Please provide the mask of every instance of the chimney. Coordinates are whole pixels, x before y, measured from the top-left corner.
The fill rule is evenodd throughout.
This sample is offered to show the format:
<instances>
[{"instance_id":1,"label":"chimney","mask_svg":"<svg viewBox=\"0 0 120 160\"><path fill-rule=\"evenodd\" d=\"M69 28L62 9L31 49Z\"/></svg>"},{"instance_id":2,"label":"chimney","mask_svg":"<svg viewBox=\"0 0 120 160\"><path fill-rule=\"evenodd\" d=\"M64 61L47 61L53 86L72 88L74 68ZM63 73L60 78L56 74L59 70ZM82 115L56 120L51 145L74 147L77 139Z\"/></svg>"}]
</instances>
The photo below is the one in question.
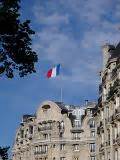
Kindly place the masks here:
<instances>
[{"instance_id":1,"label":"chimney","mask_svg":"<svg viewBox=\"0 0 120 160\"><path fill-rule=\"evenodd\" d=\"M110 56L109 51L110 48L108 47L111 45L108 44L106 44L102 46L103 56L103 70L105 70L106 66L107 63Z\"/></svg>"},{"instance_id":2,"label":"chimney","mask_svg":"<svg viewBox=\"0 0 120 160\"><path fill-rule=\"evenodd\" d=\"M85 100L85 106L89 105L88 104L88 100Z\"/></svg>"},{"instance_id":3,"label":"chimney","mask_svg":"<svg viewBox=\"0 0 120 160\"><path fill-rule=\"evenodd\" d=\"M114 54L115 46L113 45L111 45L107 43L108 44L106 44L102 46L103 56L103 72L105 70L106 66L107 63L110 57Z\"/></svg>"}]
</instances>

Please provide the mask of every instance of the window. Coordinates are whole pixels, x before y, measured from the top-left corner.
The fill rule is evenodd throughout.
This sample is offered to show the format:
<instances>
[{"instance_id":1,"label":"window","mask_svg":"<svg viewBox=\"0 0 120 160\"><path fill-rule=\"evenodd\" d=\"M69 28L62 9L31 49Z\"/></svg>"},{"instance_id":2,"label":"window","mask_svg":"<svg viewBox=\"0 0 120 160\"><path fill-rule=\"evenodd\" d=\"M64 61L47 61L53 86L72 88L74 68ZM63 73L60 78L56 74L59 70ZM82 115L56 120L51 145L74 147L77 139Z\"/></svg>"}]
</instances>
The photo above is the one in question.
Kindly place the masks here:
<instances>
[{"instance_id":1,"label":"window","mask_svg":"<svg viewBox=\"0 0 120 160\"><path fill-rule=\"evenodd\" d=\"M65 157L60 157L60 160L65 160Z\"/></svg>"},{"instance_id":2,"label":"window","mask_svg":"<svg viewBox=\"0 0 120 160\"><path fill-rule=\"evenodd\" d=\"M95 137L95 131L91 131L91 137Z\"/></svg>"},{"instance_id":3,"label":"window","mask_svg":"<svg viewBox=\"0 0 120 160\"><path fill-rule=\"evenodd\" d=\"M73 133L73 139L80 139L80 133Z\"/></svg>"},{"instance_id":4,"label":"window","mask_svg":"<svg viewBox=\"0 0 120 160\"><path fill-rule=\"evenodd\" d=\"M45 139L48 139L48 134L45 134L43 135Z\"/></svg>"},{"instance_id":5,"label":"window","mask_svg":"<svg viewBox=\"0 0 120 160\"><path fill-rule=\"evenodd\" d=\"M45 154L48 150L48 146L46 145L45 144L44 148Z\"/></svg>"},{"instance_id":6,"label":"window","mask_svg":"<svg viewBox=\"0 0 120 160\"><path fill-rule=\"evenodd\" d=\"M109 118L109 107L106 107L106 117Z\"/></svg>"},{"instance_id":7,"label":"window","mask_svg":"<svg viewBox=\"0 0 120 160\"><path fill-rule=\"evenodd\" d=\"M115 125L114 130L114 137L116 140L117 136L117 127Z\"/></svg>"},{"instance_id":8,"label":"window","mask_svg":"<svg viewBox=\"0 0 120 160\"><path fill-rule=\"evenodd\" d=\"M42 152L42 146L40 144L39 148L39 152Z\"/></svg>"},{"instance_id":9,"label":"window","mask_svg":"<svg viewBox=\"0 0 120 160\"><path fill-rule=\"evenodd\" d=\"M90 146L90 152L95 152L95 143L91 143Z\"/></svg>"},{"instance_id":10,"label":"window","mask_svg":"<svg viewBox=\"0 0 120 160\"><path fill-rule=\"evenodd\" d=\"M21 138L24 138L24 130L21 130L20 133Z\"/></svg>"},{"instance_id":11,"label":"window","mask_svg":"<svg viewBox=\"0 0 120 160\"><path fill-rule=\"evenodd\" d=\"M102 132L101 137L101 141L103 145L104 142L104 134Z\"/></svg>"},{"instance_id":12,"label":"window","mask_svg":"<svg viewBox=\"0 0 120 160\"><path fill-rule=\"evenodd\" d=\"M54 148L57 146L54 144L53 147Z\"/></svg>"},{"instance_id":13,"label":"window","mask_svg":"<svg viewBox=\"0 0 120 160\"><path fill-rule=\"evenodd\" d=\"M64 150L65 148L65 144L60 144L60 150Z\"/></svg>"},{"instance_id":14,"label":"window","mask_svg":"<svg viewBox=\"0 0 120 160\"><path fill-rule=\"evenodd\" d=\"M107 130L108 138L108 143L110 146L110 130Z\"/></svg>"},{"instance_id":15,"label":"window","mask_svg":"<svg viewBox=\"0 0 120 160\"><path fill-rule=\"evenodd\" d=\"M101 160L105 160L105 155L102 155L101 158Z\"/></svg>"},{"instance_id":16,"label":"window","mask_svg":"<svg viewBox=\"0 0 120 160\"><path fill-rule=\"evenodd\" d=\"M91 160L95 160L95 156L91 156L90 159Z\"/></svg>"},{"instance_id":17,"label":"window","mask_svg":"<svg viewBox=\"0 0 120 160\"><path fill-rule=\"evenodd\" d=\"M119 160L118 157L118 150L115 150L115 160Z\"/></svg>"},{"instance_id":18,"label":"window","mask_svg":"<svg viewBox=\"0 0 120 160\"><path fill-rule=\"evenodd\" d=\"M95 126L95 121L93 119L89 121L89 124L90 128L94 128Z\"/></svg>"},{"instance_id":19,"label":"window","mask_svg":"<svg viewBox=\"0 0 120 160\"><path fill-rule=\"evenodd\" d=\"M93 113L93 110L91 108L90 110L90 114L92 117Z\"/></svg>"},{"instance_id":20,"label":"window","mask_svg":"<svg viewBox=\"0 0 120 160\"><path fill-rule=\"evenodd\" d=\"M63 137L63 133L61 131L59 136L60 136L61 139Z\"/></svg>"},{"instance_id":21,"label":"window","mask_svg":"<svg viewBox=\"0 0 120 160\"><path fill-rule=\"evenodd\" d=\"M29 128L29 133L32 134L33 134L33 126L30 125Z\"/></svg>"},{"instance_id":22,"label":"window","mask_svg":"<svg viewBox=\"0 0 120 160\"><path fill-rule=\"evenodd\" d=\"M38 146L36 146L35 149L35 153L39 152L38 151Z\"/></svg>"},{"instance_id":23,"label":"window","mask_svg":"<svg viewBox=\"0 0 120 160\"><path fill-rule=\"evenodd\" d=\"M108 152L107 155L107 160L110 160L110 152Z\"/></svg>"},{"instance_id":24,"label":"window","mask_svg":"<svg viewBox=\"0 0 120 160\"><path fill-rule=\"evenodd\" d=\"M102 109L101 114L101 120L105 119L104 118L104 113Z\"/></svg>"},{"instance_id":25,"label":"window","mask_svg":"<svg viewBox=\"0 0 120 160\"><path fill-rule=\"evenodd\" d=\"M46 145L41 146L43 145L38 145L40 146L36 146L35 148L35 152L36 154L40 153L38 154L45 153L48 151L48 146Z\"/></svg>"},{"instance_id":26,"label":"window","mask_svg":"<svg viewBox=\"0 0 120 160\"><path fill-rule=\"evenodd\" d=\"M116 97L116 108L118 108L120 103L120 97Z\"/></svg>"},{"instance_id":27,"label":"window","mask_svg":"<svg viewBox=\"0 0 120 160\"><path fill-rule=\"evenodd\" d=\"M79 151L79 145L77 144L72 145L74 146L74 151Z\"/></svg>"},{"instance_id":28,"label":"window","mask_svg":"<svg viewBox=\"0 0 120 160\"><path fill-rule=\"evenodd\" d=\"M77 157L75 157L74 160L79 160L79 158Z\"/></svg>"},{"instance_id":29,"label":"window","mask_svg":"<svg viewBox=\"0 0 120 160\"><path fill-rule=\"evenodd\" d=\"M75 126L76 128L81 126L81 124L80 120L75 120Z\"/></svg>"}]
</instances>

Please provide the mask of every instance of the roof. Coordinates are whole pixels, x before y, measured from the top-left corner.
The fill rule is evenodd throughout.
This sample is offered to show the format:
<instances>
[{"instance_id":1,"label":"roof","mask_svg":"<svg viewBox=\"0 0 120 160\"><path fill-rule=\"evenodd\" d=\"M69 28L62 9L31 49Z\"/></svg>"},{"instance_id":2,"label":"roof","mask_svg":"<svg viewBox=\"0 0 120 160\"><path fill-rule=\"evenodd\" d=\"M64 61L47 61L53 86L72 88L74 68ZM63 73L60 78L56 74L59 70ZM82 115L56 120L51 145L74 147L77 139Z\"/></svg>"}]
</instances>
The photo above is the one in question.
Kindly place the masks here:
<instances>
[{"instance_id":1,"label":"roof","mask_svg":"<svg viewBox=\"0 0 120 160\"><path fill-rule=\"evenodd\" d=\"M23 120L23 122L27 122L30 118L34 118L36 116L34 115L30 115L26 114L24 115L23 116L22 122Z\"/></svg>"},{"instance_id":2,"label":"roof","mask_svg":"<svg viewBox=\"0 0 120 160\"><path fill-rule=\"evenodd\" d=\"M59 107L60 109L68 111L68 109L66 108L64 103L62 102L55 102Z\"/></svg>"}]
</instances>

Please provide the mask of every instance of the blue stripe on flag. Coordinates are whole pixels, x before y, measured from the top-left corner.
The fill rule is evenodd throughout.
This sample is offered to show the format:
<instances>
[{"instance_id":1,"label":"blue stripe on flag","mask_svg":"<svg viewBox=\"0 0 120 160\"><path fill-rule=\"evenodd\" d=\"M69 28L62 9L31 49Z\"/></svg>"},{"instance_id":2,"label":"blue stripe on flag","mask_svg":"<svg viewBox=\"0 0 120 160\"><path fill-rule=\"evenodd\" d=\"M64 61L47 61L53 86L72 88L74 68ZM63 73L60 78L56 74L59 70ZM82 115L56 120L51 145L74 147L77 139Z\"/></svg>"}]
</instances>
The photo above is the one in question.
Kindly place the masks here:
<instances>
[{"instance_id":1,"label":"blue stripe on flag","mask_svg":"<svg viewBox=\"0 0 120 160\"><path fill-rule=\"evenodd\" d=\"M59 75L60 73L60 64L58 64L57 67L56 71L56 75Z\"/></svg>"}]
</instances>

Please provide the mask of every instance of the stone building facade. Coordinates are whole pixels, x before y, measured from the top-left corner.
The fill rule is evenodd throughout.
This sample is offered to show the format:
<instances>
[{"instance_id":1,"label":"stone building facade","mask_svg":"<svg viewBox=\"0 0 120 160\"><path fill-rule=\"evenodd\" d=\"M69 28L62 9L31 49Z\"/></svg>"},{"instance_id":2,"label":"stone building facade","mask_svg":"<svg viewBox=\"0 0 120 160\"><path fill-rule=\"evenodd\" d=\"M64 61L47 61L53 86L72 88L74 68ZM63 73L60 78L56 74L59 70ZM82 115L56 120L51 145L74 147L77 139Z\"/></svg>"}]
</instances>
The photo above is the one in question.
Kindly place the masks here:
<instances>
[{"instance_id":1,"label":"stone building facade","mask_svg":"<svg viewBox=\"0 0 120 160\"><path fill-rule=\"evenodd\" d=\"M93 113L95 106L95 104L90 103L86 106L85 106L83 114L80 114L81 124L82 125L75 125L76 116L73 113L73 108L69 107L64 107L66 106L62 103L55 102L49 101L44 101L38 109L35 115L24 115L21 123L18 129L17 130L15 140L12 151L13 153L13 160L69 160L95 160L95 122L93 117Z\"/></svg>"},{"instance_id":2,"label":"stone building facade","mask_svg":"<svg viewBox=\"0 0 120 160\"><path fill-rule=\"evenodd\" d=\"M95 114L96 130L97 135L96 138L96 160L120 160L120 45L119 43L116 47L112 45L107 44L103 46L103 68L101 74L101 83L99 86L99 94L98 105L97 105Z\"/></svg>"}]
</instances>

